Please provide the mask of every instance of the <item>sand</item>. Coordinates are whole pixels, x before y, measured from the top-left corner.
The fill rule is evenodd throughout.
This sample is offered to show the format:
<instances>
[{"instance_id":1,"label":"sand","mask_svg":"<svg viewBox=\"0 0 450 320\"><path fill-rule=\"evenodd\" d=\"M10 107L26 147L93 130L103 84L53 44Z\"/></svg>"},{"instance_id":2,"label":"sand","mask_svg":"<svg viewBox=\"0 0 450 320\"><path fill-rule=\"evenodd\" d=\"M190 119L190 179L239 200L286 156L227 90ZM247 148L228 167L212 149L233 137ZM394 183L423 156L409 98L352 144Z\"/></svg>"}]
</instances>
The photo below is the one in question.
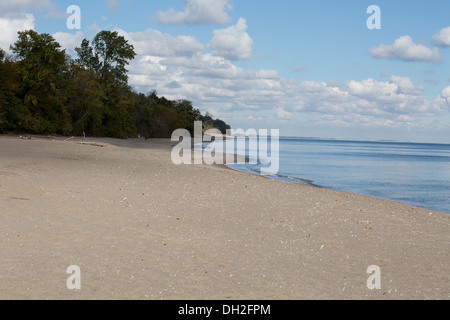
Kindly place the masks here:
<instances>
[{"instance_id":1,"label":"sand","mask_svg":"<svg viewBox=\"0 0 450 320\"><path fill-rule=\"evenodd\" d=\"M364 196L291 184L233 171L222 166L192 165L174 166L169 158L173 143L167 140L125 141L110 139L83 139L45 138L21 139L15 136L1 136L0 142L0 299L133 299L230 300L253 299L267 300L342 299L450 299L449 262L449 215ZM72 265L79 266L81 274L81 290L69 290L67 286L67 268ZM381 273L381 289L369 290L367 267L377 265Z\"/></svg>"}]
</instances>

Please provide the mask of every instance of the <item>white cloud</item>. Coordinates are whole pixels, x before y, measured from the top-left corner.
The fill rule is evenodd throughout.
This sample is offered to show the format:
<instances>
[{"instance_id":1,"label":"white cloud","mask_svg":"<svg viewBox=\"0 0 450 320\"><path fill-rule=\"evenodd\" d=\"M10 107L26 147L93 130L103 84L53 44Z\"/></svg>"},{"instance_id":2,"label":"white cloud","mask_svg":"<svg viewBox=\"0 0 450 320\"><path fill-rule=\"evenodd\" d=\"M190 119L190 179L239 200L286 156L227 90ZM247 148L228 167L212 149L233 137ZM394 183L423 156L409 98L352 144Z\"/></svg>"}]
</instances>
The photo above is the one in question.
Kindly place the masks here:
<instances>
[{"instance_id":1,"label":"white cloud","mask_svg":"<svg viewBox=\"0 0 450 320\"><path fill-rule=\"evenodd\" d=\"M379 59L401 60L404 61L424 61L428 62L437 61L441 60L441 56L437 48L429 48L421 44L417 44L413 42L411 36L403 36L397 39L396 39L393 45L385 45L383 44L378 47L371 48L369 52L372 57Z\"/></svg>"},{"instance_id":2,"label":"white cloud","mask_svg":"<svg viewBox=\"0 0 450 320\"><path fill-rule=\"evenodd\" d=\"M129 83L141 92L149 92L154 89L160 94L169 99L186 98L202 111L213 110L226 121L274 119L292 123L294 119L308 118L326 124L347 126L351 125L372 126L400 126L413 123L421 123L419 119L441 115L449 110L450 89L445 89L434 101L424 97L425 87L413 83L409 77L392 76L387 81L378 81L373 79L355 80L341 84L312 81L299 82L283 79L275 70L246 70L236 65L227 58L207 52L207 48L194 37L188 36L174 36L151 29L140 32L128 32L116 29L134 45L138 55L129 67ZM302 117L296 117L300 112Z\"/></svg>"},{"instance_id":3,"label":"white cloud","mask_svg":"<svg viewBox=\"0 0 450 320\"><path fill-rule=\"evenodd\" d=\"M144 55L166 57L190 57L193 55L203 51L204 47L195 37L189 36L180 36L174 37L168 34L164 34L157 30L152 29L148 29L142 32L129 33L120 29L115 29L120 34L130 41L138 55Z\"/></svg>"},{"instance_id":4,"label":"white cloud","mask_svg":"<svg viewBox=\"0 0 450 320\"><path fill-rule=\"evenodd\" d=\"M418 96L419 95L423 94L423 93L425 89L423 86L415 86L412 82L409 77L392 76L390 82L391 83L396 85L397 87L397 93L400 94L409 94Z\"/></svg>"},{"instance_id":5,"label":"white cloud","mask_svg":"<svg viewBox=\"0 0 450 320\"><path fill-rule=\"evenodd\" d=\"M158 12L157 16L159 24L202 24L221 25L229 22L230 18L226 11L232 8L232 0L185 0L185 6L183 11L178 12L171 8L166 12Z\"/></svg>"},{"instance_id":6,"label":"white cloud","mask_svg":"<svg viewBox=\"0 0 450 320\"><path fill-rule=\"evenodd\" d=\"M362 81L350 81L347 83L350 94L366 99L385 99L391 97L393 97L397 94L398 86L391 82L379 82L373 79L367 79Z\"/></svg>"},{"instance_id":7,"label":"white cloud","mask_svg":"<svg viewBox=\"0 0 450 320\"><path fill-rule=\"evenodd\" d=\"M450 86L446 87L442 92L442 96L447 98L448 100L450 97Z\"/></svg>"},{"instance_id":8,"label":"white cloud","mask_svg":"<svg viewBox=\"0 0 450 320\"><path fill-rule=\"evenodd\" d=\"M77 55L76 54L75 48L80 46L83 39L83 31L79 31L74 34L61 32L54 33L53 36L58 43L60 44L63 49L66 49L66 54L67 54L73 57Z\"/></svg>"},{"instance_id":9,"label":"white cloud","mask_svg":"<svg viewBox=\"0 0 450 320\"><path fill-rule=\"evenodd\" d=\"M402 95L419 96L423 94L424 88L423 86L415 86L409 78L407 77L392 76L389 82L379 82L373 79L367 79L359 82L357 81L349 81L347 84L349 93L356 96L369 100L389 100Z\"/></svg>"},{"instance_id":10,"label":"white cloud","mask_svg":"<svg viewBox=\"0 0 450 320\"><path fill-rule=\"evenodd\" d=\"M4 0L0 2L0 17L3 16L3 17L12 18L17 14L21 15L22 14L37 10L46 9L47 13L45 16L46 18L61 19L66 19L68 15L59 8L57 4L49 0L18 0L10 1Z\"/></svg>"},{"instance_id":11,"label":"white cloud","mask_svg":"<svg viewBox=\"0 0 450 320\"><path fill-rule=\"evenodd\" d=\"M214 35L208 47L212 49L212 54L223 57L229 60L248 60L252 58L252 52L253 40L246 31L247 29L246 19L240 18L237 24L224 29L214 30L213 33Z\"/></svg>"},{"instance_id":12,"label":"white cloud","mask_svg":"<svg viewBox=\"0 0 450 320\"><path fill-rule=\"evenodd\" d=\"M35 28L35 19L34 15L26 13L21 14L15 14L8 18L0 17L0 31L1 29L0 38L0 48L8 52L9 52L10 45L14 44L18 38L18 31L23 31Z\"/></svg>"},{"instance_id":13,"label":"white cloud","mask_svg":"<svg viewBox=\"0 0 450 320\"><path fill-rule=\"evenodd\" d=\"M56 4L49 0L27 0L3 1L0 1L0 47L9 52L9 48L18 38L18 32L33 29L34 31L35 25L35 16L30 12L32 11L45 9L48 13L44 17L58 19L63 18L67 18L67 14L61 11Z\"/></svg>"},{"instance_id":14,"label":"white cloud","mask_svg":"<svg viewBox=\"0 0 450 320\"><path fill-rule=\"evenodd\" d=\"M450 86L444 88L442 92L439 97L436 98L435 102L434 102L437 107L438 108L442 110L450 110Z\"/></svg>"},{"instance_id":15,"label":"white cloud","mask_svg":"<svg viewBox=\"0 0 450 320\"><path fill-rule=\"evenodd\" d=\"M44 7L48 9L52 9L53 5L51 1L47 0L16 0L12 1L2 0L0 3L0 15L9 16L14 13L22 13L28 10L35 10Z\"/></svg>"},{"instance_id":16,"label":"white cloud","mask_svg":"<svg viewBox=\"0 0 450 320\"><path fill-rule=\"evenodd\" d=\"M391 118L403 115L422 117L427 116L427 117L440 115L446 112L448 108L447 94L450 94L450 90L444 90L441 96L434 101L428 100L423 94L424 88L421 86L415 86L409 78L393 76L390 81L377 81L373 79L367 79L360 81L347 81L346 86L340 87L332 84L328 84L321 82L304 82L300 84L300 90L306 99L304 112L317 112L327 114L336 114L340 115L351 114L356 114L380 118Z\"/></svg>"},{"instance_id":17,"label":"white cloud","mask_svg":"<svg viewBox=\"0 0 450 320\"><path fill-rule=\"evenodd\" d=\"M251 122L257 121L261 121L264 119L261 117L255 117L252 115L248 116L246 119L249 121L253 121Z\"/></svg>"},{"instance_id":18,"label":"white cloud","mask_svg":"<svg viewBox=\"0 0 450 320\"><path fill-rule=\"evenodd\" d=\"M163 49L146 50L129 65L130 75L130 84L145 92L155 89L161 94L170 99L186 98L193 101L195 105L206 109L212 106L234 110L255 109L272 109L275 103L282 103L291 97L294 90L293 84L280 78L275 71L265 70L243 70L224 58L198 51L180 56L175 55L173 51L165 50L163 45ZM178 39L166 35L164 41L174 41ZM179 46L178 51L182 51L180 42L171 48Z\"/></svg>"},{"instance_id":19,"label":"white cloud","mask_svg":"<svg viewBox=\"0 0 450 320\"><path fill-rule=\"evenodd\" d=\"M450 27L448 27L441 30L440 31L440 32L433 36L433 42L436 46L445 47L450 47Z\"/></svg>"},{"instance_id":20,"label":"white cloud","mask_svg":"<svg viewBox=\"0 0 450 320\"><path fill-rule=\"evenodd\" d=\"M293 114L289 112L282 109L283 108L278 108L276 112L277 118L280 120L291 120L293 118Z\"/></svg>"}]
</instances>

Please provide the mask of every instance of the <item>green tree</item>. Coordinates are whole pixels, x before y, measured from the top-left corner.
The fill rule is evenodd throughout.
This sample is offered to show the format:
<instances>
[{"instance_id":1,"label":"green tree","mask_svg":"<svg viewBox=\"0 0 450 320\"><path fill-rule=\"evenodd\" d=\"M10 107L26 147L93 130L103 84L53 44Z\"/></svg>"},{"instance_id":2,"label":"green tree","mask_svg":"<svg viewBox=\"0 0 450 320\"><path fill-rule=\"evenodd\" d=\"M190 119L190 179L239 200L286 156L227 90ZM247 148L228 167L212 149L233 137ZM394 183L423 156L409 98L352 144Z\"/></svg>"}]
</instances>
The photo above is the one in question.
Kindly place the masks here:
<instances>
[{"instance_id":1,"label":"green tree","mask_svg":"<svg viewBox=\"0 0 450 320\"><path fill-rule=\"evenodd\" d=\"M87 39L83 40L80 47L76 48L78 58L75 63L84 69L92 72L100 82L102 102L103 107L102 122L104 134L112 137L125 138L130 135L135 135L137 131L132 115L134 104L131 88L127 85L128 77L126 67L129 63L136 55L133 46L129 44L127 40L116 32L106 31L100 31L94 38L91 45Z\"/></svg>"},{"instance_id":2,"label":"green tree","mask_svg":"<svg viewBox=\"0 0 450 320\"><path fill-rule=\"evenodd\" d=\"M16 55L22 87L22 93L18 96L22 99L24 108L21 120L19 118L18 129L36 133L60 133L65 134L71 131L70 116L66 109L65 104L64 97L61 93L61 87L64 81L66 62L65 50L62 50L60 45L48 34L39 34L31 29L27 31L18 32L19 36L17 42L10 48Z\"/></svg>"},{"instance_id":3,"label":"green tree","mask_svg":"<svg viewBox=\"0 0 450 320\"><path fill-rule=\"evenodd\" d=\"M16 96L20 90L20 80L17 65L11 58L7 56L6 52L0 48L0 133L16 129L15 128L14 123L14 118L17 117L18 112L21 108L20 101Z\"/></svg>"},{"instance_id":4,"label":"green tree","mask_svg":"<svg viewBox=\"0 0 450 320\"><path fill-rule=\"evenodd\" d=\"M135 58L136 54L133 46L129 44L127 40L116 32L106 31L101 31L95 36L91 46L88 40L84 39L80 47L75 49L78 55L77 62L81 65L95 71L103 80L108 79L112 76L114 80L122 84L126 84L128 79L126 66Z\"/></svg>"},{"instance_id":5,"label":"green tree","mask_svg":"<svg viewBox=\"0 0 450 320\"><path fill-rule=\"evenodd\" d=\"M98 57L94 54L93 48L90 46L90 42L86 39L83 39L81 45L75 49L76 53L77 51L78 59L76 59L76 63L81 66L89 70L91 70L97 72L99 71L99 61Z\"/></svg>"},{"instance_id":6,"label":"green tree","mask_svg":"<svg viewBox=\"0 0 450 320\"><path fill-rule=\"evenodd\" d=\"M73 134L77 135L81 135L85 134L89 136L101 136L105 135L103 123L104 116L106 113L106 109L103 103L104 95L100 81L95 76L94 72L80 67L73 63L72 63L70 67L69 77L71 85L67 87L66 95L68 99L68 109L71 115L73 126Z\"/></svg>"},{"instance_id":7,"label":"green tree","mask_svg":"<svg viewBox=\"0 0 450 320\"><path fill-rule=\"evenodd\" d=\"M154 91L147 95L135 93L128 85L128 77L126 67L136 54L132 45L116 32L102 31L97 34L91 44L88 40L84 39L77 50L78 58L74 61L67 57L58 43L49 34L39 34L32 30L20 32L18 40L11 48L16 57L10 57L0 48L0 132L10 131L43 134L69 134L125 138L139 134L146 137L169 138L174 130L184 128L192 132L195 120L202 120L207 127L216 127L223 132L230 126L218 119L214 120L210 114L203 116L199 110L194 108L191 101L182 99L174 101L161 97Z\"/></svg>"},{"instance_id":8,"label":"green tree","mask_svg":"<svg viewBox=\"0 0 450 320\"><path fill-rule=\"evenodd\" d=\"M217 119L213 121L213 127L218 129L222 134L226 134L227 132L227 130L231 129L231 126L227 124L223 121L219 119Z\"/></svg>"}]
</instances>

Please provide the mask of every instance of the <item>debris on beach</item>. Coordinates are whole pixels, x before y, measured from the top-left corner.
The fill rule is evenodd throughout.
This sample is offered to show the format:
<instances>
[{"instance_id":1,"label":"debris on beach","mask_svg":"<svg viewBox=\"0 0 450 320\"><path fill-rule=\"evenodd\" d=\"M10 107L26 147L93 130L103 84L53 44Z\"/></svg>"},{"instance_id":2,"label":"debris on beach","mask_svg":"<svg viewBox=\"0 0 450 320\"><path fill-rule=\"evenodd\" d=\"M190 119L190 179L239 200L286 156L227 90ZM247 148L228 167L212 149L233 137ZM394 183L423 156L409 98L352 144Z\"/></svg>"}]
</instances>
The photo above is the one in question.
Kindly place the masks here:
<instances>
[{"instance_id":1,"label":"debris on beach","mask_svg":"<svg viewBox=\"0 0 450 320\"><path fill-rule=\"evenodd\" d=\"M100 147L105 147L106 145L104 144L94 143L78 142L78 144L85 145Z\"/></svg>"}]
</instances>

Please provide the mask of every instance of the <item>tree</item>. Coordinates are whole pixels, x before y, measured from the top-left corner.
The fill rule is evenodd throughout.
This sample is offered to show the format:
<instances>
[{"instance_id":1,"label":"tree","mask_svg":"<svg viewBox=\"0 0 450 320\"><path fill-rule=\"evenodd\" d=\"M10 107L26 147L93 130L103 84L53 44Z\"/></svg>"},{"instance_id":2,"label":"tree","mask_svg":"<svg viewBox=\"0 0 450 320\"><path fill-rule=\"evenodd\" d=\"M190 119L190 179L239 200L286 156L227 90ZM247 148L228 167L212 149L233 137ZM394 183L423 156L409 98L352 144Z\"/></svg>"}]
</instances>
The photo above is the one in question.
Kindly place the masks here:
<instances>
[{"instance_id":1,"label":"tree","mask_svg":"<svg viewBox=\"0 0 450 320\"><path fill-rule=\"evenodd\" d=\"M65 134L71 131L70 118L65 106L64 96L60 92L63 81L64 73L66 65L66 59L65 50L62 50L60 45L48 34L39 34L31 29L27 31L18 32L19 36L17 42L10 48L16 55L18 62L18 68L22 85L20 97L22 99L24 108L18 123L18 129L28 131L34 133L60 133Z\"/></svg>"},{"instance_id":2,"label":"tree","mask_svg":"<svg viewBox=\"0 0 450 320\"><path fill-rule=\"evenodd\" d=\"M76 63L81 66L89 70L91 70L97 72L99 71L99 62L98 58L94 54L93 49L90 45L89 41L87 39L83 39L81 45L75 49L78 55L78 59L76 59Z\"/></svg>"},{"instance_id":3,"label":"tree","mask_svg":"<svg viewBox=\"0 0 450 320\"><path fill-rule=\"evenodd\" d=\"M0 48L0 133L13 129L14 129L13 124L14 113L19 109L20 103L19 99L16 96L20 89L20 82L17 64L8 56L4 50Z\"/></svg>"},{"instance_id":4,"label":"tree","mask_svg":"<svg viewBox=\"0 0 450 320\"><path fill-rule=\"evenodd\" d=\"M80 47L75 49L78 55L77 62L82 65L94 71L104 80L112 76L114 80L122 84L126 84L128 79L126 65L135 58L136 54L133 46L129 44L127 40L116 32L106 31L101 31L95 36L91 47L88 40L84 39Z\"/></svg>"},{"instance_id":5,"label":"tree","mask_svg":"<svg viewBox=\"0 0 450 320\"><path fill-rule=\"evenodd\" d=\"M75 49L78 55L76 63L85 70L91 70L100 83L102 102L103 108L102 123L104 134L112 137L125 138L130 135L135 135L137 131L136 126L131 115L133 107L133 101L131 93L131 88L128 87L128 78L126 66L136 55L134 48L123 36L119 36L118 32L104 31L100 31L94 38L91 45L87 39L83 40L80 47Z\"/></svg>"},{"instance_id":6,"label":"tree","mask_svg":"<svg viewBox=\"0 0 450 320\"><path fill-rule=\"evenodd\" d=\"M213 127L216 128L221 131L222 134L226 134L227 132L227 130L231 129L231 126L230 126L223 121L219 119L217 119L213 121Z\"/></svg>"},{"instance_id":7,"label":"tree","mask_svg":"<svg viewBox=\"0 0 450 320\"><path fill-rule=\"evenodd\" d=\"M10 56L0 49L0 132L19 132L39 134L69 134L125 138L139 134L149 137L169 138L174 130L183 128L193 132L194 121L200 120L223 131L230 126L220 120L214 120L207 112L206 117L187 100L169 100L164 97L158 97L156 90L147 95L137 93L127 84L128 79L126 67L136 54L132 45L128 44L127 40L116 32L105 31L99 32L91 43L85 38L77 49L78 58L74 61L69 58L59 44L48 34L39 34L32 30L19 32L18 40L10 47L15 56Z\"/></svg>"},{"instance_id":8,"label":"tree","mask_svg":"<svg viewBox=\"0 0 450 320\"><path fill-rule=\"evenodd\" d=\"M100 81L95 76L93 71L84 69L73 63L70 66L69 78L71 85L67 87L66 93L68 100L67 105L72 118L73 128L73 134L78 135L83 135L83 133L89 136L102 136L105 134L103 124L104 115L106 114L106 109L103 103L104 96Z\"/></svg>"},{"instance_id":9,"label":"tree","mask_svg":"<svg viewBox=\"0 0 450 320\"><path fill-rule=\"evenodd\" d=\"M218 129L222 134L226 134L227 130L231 129L231 126L227 124L223 121L219 119L214 120L212 115L208 112L200 119L202 119L204 128L203 128L205 131L209 129Z\"/></svg>"}]
</instances>

